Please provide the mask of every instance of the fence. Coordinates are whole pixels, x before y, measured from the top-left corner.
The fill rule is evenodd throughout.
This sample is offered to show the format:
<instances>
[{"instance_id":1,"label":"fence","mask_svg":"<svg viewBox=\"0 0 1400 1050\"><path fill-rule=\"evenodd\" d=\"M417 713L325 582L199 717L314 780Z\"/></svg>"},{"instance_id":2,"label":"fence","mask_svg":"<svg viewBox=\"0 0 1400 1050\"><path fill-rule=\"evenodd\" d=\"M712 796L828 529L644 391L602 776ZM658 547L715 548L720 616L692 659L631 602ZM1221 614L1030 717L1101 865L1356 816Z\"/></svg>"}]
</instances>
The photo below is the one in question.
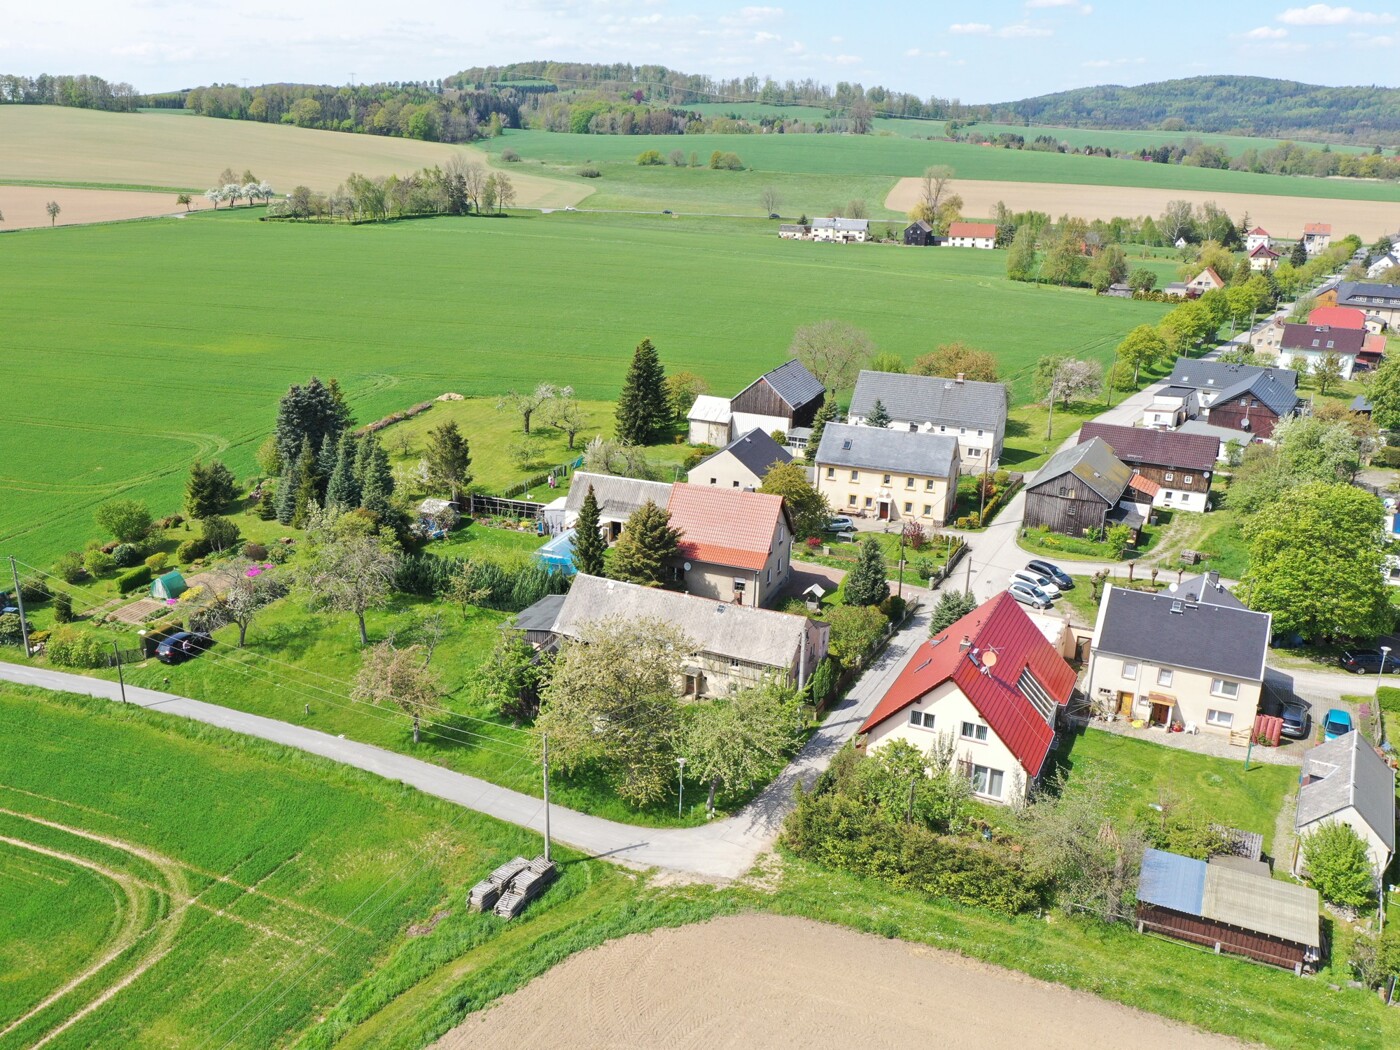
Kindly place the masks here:
<instances>
[{"instance_id":1,"label":"fence","mask_svg":"<svg viewBox=\"0 0 1400 1050\"><path fill-rule=\"evenodd\" d=\"M506 489L501 494L502 498L509 499L529 493L532 489L543 485L547 485L551 477L560 480L570 477L573 471L577 470L583 463L583 457L580 456L571 461L556 465L524 481Z\"/></svg>"},{"instance_id":2,"label":"fence","mask_svg":"<svg viewBox=\"0 0 1400 1050\"><path fill-rule=\"evenodd\" d=\"M537 520L542 517L545 504L531 501L492 496L470 495L467 499L468 514L472 517L494 517L521 518Z\"/></svg>"},{"instance_id":3,"label":"fence","mask_svg":"<svg viewBox=\"0 0 1400 1050\"><path fill-rule=\"evenodd\" d=\"M135 649L120 649L105 655L106 667L115 667L119 661L122 665L142 662L146 657L141 648Z\"/></svg>"}]
</instances>

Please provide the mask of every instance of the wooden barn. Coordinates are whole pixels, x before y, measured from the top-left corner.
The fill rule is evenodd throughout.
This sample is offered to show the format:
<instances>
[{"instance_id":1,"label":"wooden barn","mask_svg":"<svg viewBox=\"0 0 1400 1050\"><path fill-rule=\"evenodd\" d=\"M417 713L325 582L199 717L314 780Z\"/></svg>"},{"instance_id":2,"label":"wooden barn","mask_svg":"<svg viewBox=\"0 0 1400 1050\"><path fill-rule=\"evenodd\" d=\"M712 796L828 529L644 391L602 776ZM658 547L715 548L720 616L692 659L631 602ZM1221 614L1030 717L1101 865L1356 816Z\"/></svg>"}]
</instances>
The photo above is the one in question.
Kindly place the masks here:
<instances>
[{"instance_id":1,"label":"wooden barn","mask_svg":"<svg viewBox=\"0 0 1400 1050\"><path fill-rule=\"evenodd\" d=\"M1208 862L1150 848L1144 852L1137 896L1137 924L1139 932L1152 932L1206 947L1220 953L1237 955L1301 973L1314 969L1321 958L1320 903L1316 890L1271 878L1266 863L1231 857L1214 858Z\"/></svg>"},{"instance_id":2,"label":"wooden barn","mask_svg":"<svg viewBox=\"0 0 1400 1050\"><path fill-rule=\"evenodd\" d=\"M797 360L793 359L761 376L733 398L730 406L733 414L774 418L786 420L785 431L797 427L810 427L817 412L824 402L824 385Z\"/></svg>"},{"instance_id":3,"label":"wooden barn","mask_svg":"<svg viewBox=\"0 0 1400 1050\"><path fill-rule=\"evenodd\" d=\"M932 225L924 220L915 220L906 227L903 234L903 241L905 245L918 246L938 246L942 240L935 235Z\"/></svg>"},{"instance_id":4,"label":"wooden barn","mask_svg":"<svg viewBox=\"0 0 1400 1050\"><path fill-rule=\"evenodd\" d=\"M1054 455L1026 487L1024 526L1032 528L1041 527L1070 536L1080 536L1089 530L1101 529L1114 524L1127 524L1135 531L1145 523L1145 513L1139 509L1138 492L1130 486L1135 472L1115 456L1111 448L1100 438L1096 437ZM1149 503L1152 496L1143 493Z\"/></svg>"}]
</instances>

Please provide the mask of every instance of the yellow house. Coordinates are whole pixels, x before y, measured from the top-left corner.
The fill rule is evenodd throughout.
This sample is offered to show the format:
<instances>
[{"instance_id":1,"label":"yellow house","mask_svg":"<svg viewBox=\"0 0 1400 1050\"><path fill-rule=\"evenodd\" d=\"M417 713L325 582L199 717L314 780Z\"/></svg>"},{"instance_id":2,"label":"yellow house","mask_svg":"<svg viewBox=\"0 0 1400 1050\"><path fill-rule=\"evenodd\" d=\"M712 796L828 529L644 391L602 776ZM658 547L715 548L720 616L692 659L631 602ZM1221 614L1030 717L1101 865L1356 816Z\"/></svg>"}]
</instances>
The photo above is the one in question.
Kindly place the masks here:
<instances>
[{"instance_id":1,"label":"yellow house","mask_svg":"<svg viewBox=\"0 0 1400 1050\"><path fill-rule=\"evenodd\" d=\"M958 440L952 436L833 423L825 426L816 456L816 487L837 513L902 522L912 521L943 527L953 516L960 466Z\"/></svg>"},{"instance_id":2,"label":"yellow house","mask_svg":"<svg viewBox=\"0 0 1400 1050\"><path fill-rule=\"evenodd\" d=\"M682 484L673 485L667 508L671 526L680 531L680 555L672 567L674 585L690 594L740 605L764 606L774 604L790 582L793 527L783 499L779 496L732 488Z\"/></svg>"}]
</instances>

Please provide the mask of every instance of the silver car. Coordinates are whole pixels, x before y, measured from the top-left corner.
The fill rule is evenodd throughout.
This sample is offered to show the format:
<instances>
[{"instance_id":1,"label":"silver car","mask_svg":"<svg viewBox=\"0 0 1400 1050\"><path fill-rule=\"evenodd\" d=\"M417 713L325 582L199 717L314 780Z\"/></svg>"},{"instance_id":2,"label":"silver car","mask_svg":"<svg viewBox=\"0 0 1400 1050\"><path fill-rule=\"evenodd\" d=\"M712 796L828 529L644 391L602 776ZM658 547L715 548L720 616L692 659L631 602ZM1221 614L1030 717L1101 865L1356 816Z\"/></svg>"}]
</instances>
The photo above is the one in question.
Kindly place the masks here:
<instances>
[{"instance_id":1,"label":"silver car","mask_svg":"<svg viewBox=\"0 0 1400 1050\"><path fill-rule=\"evenodd\" d=\"M1027 583L1018 581L1012 583L1008 589L1009 593L1020 603L1036 609L1051 609L1052 601L1046 593L1037 587Z\"/></svg>"},{"instance_id":2,"label":"silver car","mask_svg":"<svg viewBox=\"0 0 1400 1050\"><path fill-rule=\"evenodd\" d=\"M1038 589L1047 595L1052 601L1061 597L1062 593L1056 584L1049 578L1028 570L1019 570L1012 573L1010 579L1011 583L1022 582Z\"/></svg>"}]
</instances>

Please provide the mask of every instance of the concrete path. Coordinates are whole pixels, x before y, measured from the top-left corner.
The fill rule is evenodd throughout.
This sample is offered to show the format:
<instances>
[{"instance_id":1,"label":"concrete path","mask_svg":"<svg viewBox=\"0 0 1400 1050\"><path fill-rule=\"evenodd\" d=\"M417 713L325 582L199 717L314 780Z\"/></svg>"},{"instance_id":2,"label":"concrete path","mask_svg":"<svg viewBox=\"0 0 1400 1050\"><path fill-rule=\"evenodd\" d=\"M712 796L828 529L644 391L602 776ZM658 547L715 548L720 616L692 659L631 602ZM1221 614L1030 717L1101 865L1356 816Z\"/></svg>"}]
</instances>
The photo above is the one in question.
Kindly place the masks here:
<instances>
[{"instance_id":1,"label":"concrete path","mask_svg":"<svg viewBox=\"0 0 1400 1050\"><path fill-rule=\"evenodd\" d=\"M795 784L810 785L839 749L851 738L927 633L927 616L920 612L899 632L778 778L737 815L690 829L657 829L632 826L552 806L551 829L554 839L594 855L639 867L658 867L705 877L728 878L740 877L775 840L782 822L793 807ZM540 799L398 753L288 723L163 692L128 686L125 693L130 703L288 746L404 783L448 801L513 824L544 832L544 806ZM0 663L0 680L119 701L118 683L25 665Z\"/></svg>"}]
</instances>

